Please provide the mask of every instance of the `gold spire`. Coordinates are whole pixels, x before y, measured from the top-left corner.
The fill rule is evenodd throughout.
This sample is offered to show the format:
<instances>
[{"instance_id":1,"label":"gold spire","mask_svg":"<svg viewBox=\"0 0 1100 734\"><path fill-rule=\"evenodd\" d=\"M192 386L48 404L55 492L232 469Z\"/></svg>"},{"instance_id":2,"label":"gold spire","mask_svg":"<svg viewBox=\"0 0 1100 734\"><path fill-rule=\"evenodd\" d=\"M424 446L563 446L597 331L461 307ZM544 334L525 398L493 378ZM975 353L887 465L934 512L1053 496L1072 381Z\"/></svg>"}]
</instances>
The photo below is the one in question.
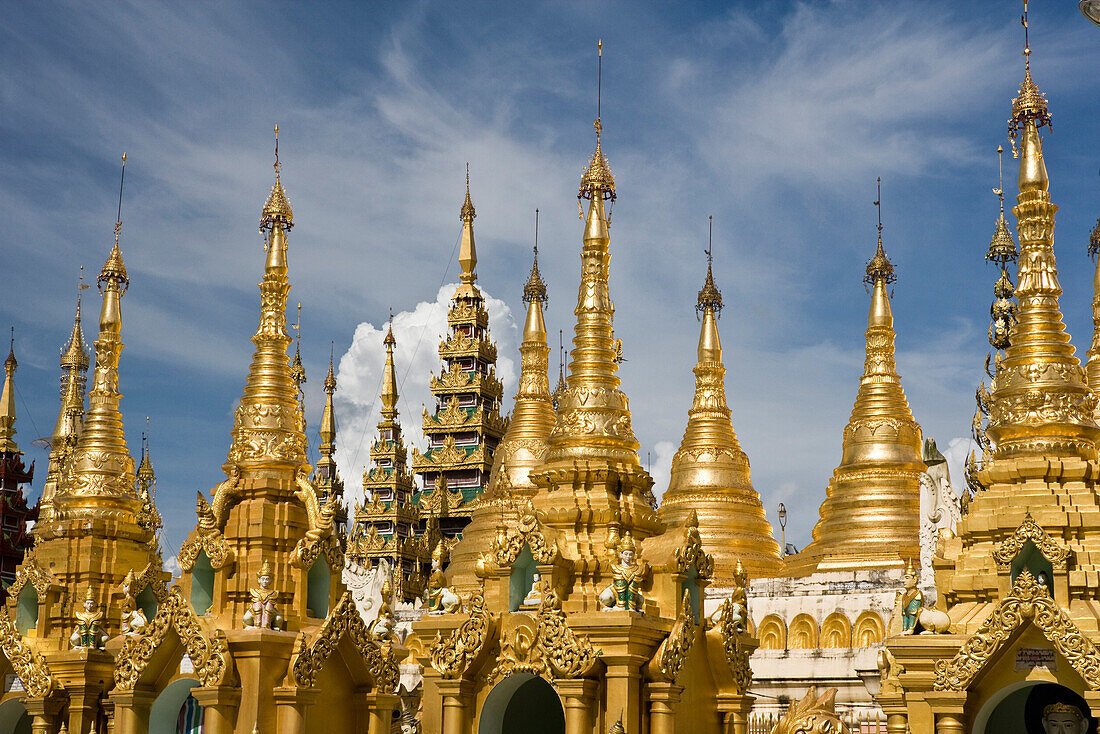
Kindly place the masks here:
<instances>
[{"instance_id":1,"label":"gold spire","mask_svg":"<svg viewBox=\"0 0 1100 734\"><path fill-rule=\"evenodd\" d=\"M114 246L97 280L102 299L98 337L95 343L95 366L92 387L89 393L89 406L71 462L67 466L63 489L66 504L75 509L79 507L95 512L106 509L136 511L135 466L127 447L119 404L122 397L118 390L118 367L123 344L121 338L121 301L129 283L119 246L122 189L120 185L119 215L116 222ZM122 181L124 177L126 156L123 155Z\"/></svg>"},{"instance_id":2,"label":"gold spire","mask_svg":"<svg viewBox=\"0 0 1100 734\"><path fill-rule=\"evenodd\" d=\"M1097 398L1086 384L1085 377L1065 329L1059 306L1060 288L1053 246L1056 206L1050 201L1049 182L1038 129L1052 124L1047 104L1030 75L1030 49L1027 37L1027 3L1022 22L1025 29L1025 79L1015 100L1009 130L1014 146L1019 136L1019 191L1013 212L1017 221L1020 250L1016 292L1018 303L1015 327L992 387L989 424L986 430L994 459L1039 455L1054 456L1074 456L1087 460L1096 458L1100 430L1094 417Z\"/></svg>"},{"instance_id":3,"label":"gold spire","mask_svg":"<svg viewBox=\"0 0 1100 734\"><path fill-rule=\"evenodd\" d=\"M602 124L601 119L602 77L602 39L598 43L598 77L597 116L593 123L596 134L596 147L589 159L579 187L578 200L585 198L592 199L598 192L599 198L614 201L616 197L614 177L611 172L609 163L602 152L601 143Z\"/></svg>"},{"instance_id":4,"label":"gold spire","mask_svg":"<svg viewBox=\"0 0 1100 734\"><path fill-rule=\"evenodd\" d=\"M1003 148L998 145L999 185L992 191L998 197L1000 211L986 256L987 260L1000 264L1000 274L994 286L994 300L991 306L991 322L988 332L989 343L997 350L1003 350L1009 346L1011 329L1016 320L1016 305L1014 299L1014 286L1007 271L1007 263L1016 261L1018 256L1017 246L1009 231L1004 214L1003 179L1002 160Z\"/></svg>"},{"instance_id":5,"label":"gold spire","mask_svg":"<svg viewBox=\"0 0 1100 734\"><path fill-rule=\"evenodd\" d=\"M559 396L557 425L551 435L550 459L592 457L593 433L598 433L601 452L605 457L640 467L637 451L639 444L632 429L628 400L619 388L617 345L612 326L614 311L609 292L610 240L605 201L615 199L614 182L600 148L601 123L598 116L596 120L597 146L579 186L578 200L589 199L589 208L583 237L581 279L575 313L577 318L571 358L568 388Z\"/></svg>"},{"instance_id":6,"label":"gold spire","mask_svg":"<svg viewBox=\"0 0 1100 734\"><path fill-rule=\"evenodd\" d=\"M399 399L393 354L396 341L393 335L392 326L392 308L391 310L387 334L383 342L386 348L386 360L383 375L383 384L380 397L382 402L380 428L392 428L398 414L397 405Z\"/></svg>"},{"instance_id":7,"label":"gold spire","mask_svg":"<svg viewBox=\"0 0 1100 734\"><path fill-rule=\"evenodd\" d=\"M83 265L81 271L74 324L66 347L62 350L59 363L63 371L61 378L61 404L51 439L47 477L43 490L40 521L49 520L52 512L52 501L62 476L62 469L76 445L83 423L86 378L85 374L90 364L81 324L81 292L90 286L83 283Z\"/></svg>"},{"instance_id":8,"label":"gold spire","mask_svg":"<svg viewBox=\"0 0 1100 734\"><path fill-rule=\"evenodd\" d=\"M0 452L11 453L19 453L18 448L14 439L16 414L14 390L14 374L18 365L14 352L14 328L13 326L9 354L4 363L5 377L2 393L0 397Z\"/></svg>"},{"instance_id":9,"label":"gold spire","mask_svg":"<svg viewBox=\"0 0 1100 734\"><path fill-rule=\"evenodd\" d=\"M659 510L660 519L669 528L679 527L693 512L697 513L699 531L704 547L714 555L716 582L733 580L740 558L754 577L776 576L782 567L780 550L764 511L760 497L751 484L749 461L739 444L730 419L731 412L727 404L724 383L725 370L717 324L722 304L721 295L714 283L712 269L712 250L709 244L706 251L708 264L706 278L697 301L701 324L695 373L695 394L683 440L673 459L670 483Z\"/></svg>"},{"instance_id":10,"label":"gold spire","mask_svg":"<svg viewBox=\"0 0 1100 734\"><path fill-rule=\"evenodd\" d=\"M505 435L494 453L494 462L489 487L493 490L506 472L510 487L535 490L528 477L529 473L545 459L548 447L547 441L555 421L548 376L548 357L550 352L543 312L547 299L546 288L538 273L536 244L531 274L524 291L523 301L528 305L520 348L521 372L513 410Z\"/></svg>"},{"instance_id":11,"label":"gold spire","mask_svg":"<svg viewBox=\"0 0 1100 734\"><path fill-rule=\"evenodd\" d=\"M287 232L292 226L292 216L281 185L276 125L275 184L262 213L259 230L265 237L266 260L263 278L259 286L261 293L261 309L258 329L251 339L256 347L241 401L236 413L227 467L234 464L247 468L266 466L289 468L306 463L306 441L297 389L286 351L292 339L287 333L286 305L290 287L287 260Z\"/></svg>"},{"instance_id":12,"label":"gold spire","mask_svg":"<svg viewBox=\"0 0 1100 734\"><path fill-rule=\"evenodd\" d=\"M893 318L887 286L895 280L894 270L882 247L880 212L877 251L868 264L865 282L872 288L868 319L865 368L850 419L844 431L842 458L830 482L810 544L801 554L787 558L790 575L804 575L817 571L903 567L902 558L919 551L919 477L924 470L921 429L913 418L895 367ZM874 203L881 211L881 197Z\"/></svg>"},{"instance_id":13,"label":"gold spire","mask_svg":"<svg viewBox=\"0 0 1100 734\"><path fill-rule=\"evenodd\" d=\"M463 224L460 247L459 260L462 272L460 276L462 284L472 286L476 279L476 273L477 257L473 231L473 221L476 216L476 212L471 200L469 184L469 165L467 162L466 181L466 192L465 199L460 211L460 219Z\"/></svg>"},{"instance_id":14,"label":"gold spire","mask_svg":"<svg viewBox=\"0 0 1100 734\"><path fill-rule=\"evenodd\" d=\"M148 490L155 482L155 473L151 462L151 458L148 441L148 429L142 433L142 444L141 457L136 474L139 485L143 486ZM147 417L147 428L148 426L149 418Z\"/></svg>"},{"instance_id":15,"label":"gold spire","mask_svg":"<svg viewBox=\"0 0 1100 734\"><path fill-rule=\"evenodd\" d=\"M335 465L334 457L336 432L333 398L337 385L334 373L334 356L330 351L330 365L323 386L326 397L319 432L320 443L319 448L320 458L317 463L317 468L321 469L324 465Z\"/></svg>"},{"instance_id":16,"label":"gold spire","mask_svg":"<svg viewBox=\"0 0 1100 734\"><path fill-rule=\"evenodd\" d=\"M556 412L557 411L560 399L567 388L567 384L564 377L564 352L562 330L559 329L559 378L552 394L553 406Z\"/></svg>"},{"instance_id":17,"label":"gold spire","mask_svg":"<svg viewBox=\"0 0 1100 734\"><path fill-rule=\"evenodd\" d=\"M535 242L533 248L533 264L529 278L524 288L523 297L523 302L529 305L536 300L543 304L547 301L547 292L545 284L541 277L538 265L538 246L537 248L539 210L536 209ZM545 329L543 329L543 341L545 341ZM528 313L530 317L531 310L529 308Z\"/></svg>"}]
</instances>

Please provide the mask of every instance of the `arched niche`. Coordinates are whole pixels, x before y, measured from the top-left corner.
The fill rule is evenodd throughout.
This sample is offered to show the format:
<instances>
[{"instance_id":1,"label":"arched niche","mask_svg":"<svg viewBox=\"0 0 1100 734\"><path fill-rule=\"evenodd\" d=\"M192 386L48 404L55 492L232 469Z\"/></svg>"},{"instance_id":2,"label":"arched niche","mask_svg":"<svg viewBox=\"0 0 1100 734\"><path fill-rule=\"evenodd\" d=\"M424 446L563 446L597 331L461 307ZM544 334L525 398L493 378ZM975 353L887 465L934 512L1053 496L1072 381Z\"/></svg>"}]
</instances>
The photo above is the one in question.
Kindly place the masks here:
<instances>
[{"instance_id":1,"label":"arched niche","mask_svg":"<svg viewBox=\"0 0 1100 734\"><path fill-rule=\"evenodd\" d=\"M786 648L786 629L784 623L778 616L772 615L768 615L759 624L757 630L757 636L760 642L760 649L765 650L782 650Z\"/></svg>"},{"instance_id":2,"label":"arched niche","mask_svg":"<svg viewBox=\"0 0 1100 734\"><path fill-rule=\"evenodd\" d=\"M862 614L857 618L853 633L853 647L868 647L882 643L885 637L885 628L881 619L876 613L867 611Z\"/></svg>"},{"instance_id":3,"label":"arched niche","mask_svg":"<svg viewBox=\"0 0 1100 734\"><path fill-rule=\"evenodd\" d=\"M31 718L20 698L10 698L0 704L0 734L31 734Z\"/></svg>"},{"instance_id":4,"label":"arched niche","mask_svg":"<svg viewBox=\"0 0 1100 734\"><path fill-rule=\"evenodd\" d=\"M813 650L818 647L818 632L816 624L808 614L799 614L792 621L789 627L787 637L787 644L789 649Z\"/></svg>"},{"instance_id":5,"label":"arched niche","mask_svg":"<svg viewBox=\"0 0 1100 734\"><path fill-rule=\"evenodd\" d=\"M18 595L16 603L16 626L21 636L27 636L29 631L37 627L39 615L39 601L37 590L30 582L24 584Z\"/></svg>"},{"instance_id":6,"label":"arched niche","mask_svg":"<svg viewBox=\"0 0 1100 734\"><path fill-rule=\"evenodd\" d=\"M320 555L310 568L307 577L307 613L314 618L323 619L328 616L331 581L331 571L324 556Z\"/></svg>"},{"instance_id":7,"label":"arched niche","mask_svg":"<svg viewBox=\"0 0 1100 734\"><path fill-rule=\"evenodd\" d=\"M820 638L822 649L846 649L851 647L852 637L851 625L846 616L840 613L834 612L825 619L822 625Z\"/></svg>"},{"instance_id":8,"label":"arched niche","mask_svg":"<svg viewBox=\"0 0 1100 734\"><path fill-rule=\"evenodd\" d=\"M1043 709L1051 703L1065 703L1077 707L1090 721L1087 734L1097 734L1097 724L1089 707L1082 697L1074 691L1062 685L1040 681L1021 681L1001 689L984 704L975 717L973 734L1028 734L1045 731L1042 724Z\"/></svg>"},{"instance_id":9,"label":"arched niche","mask_svg":"<svg viewBox=\"0 0 1100 734\"><path fill-rule=\"evenodd\" d=\"M150 709L149 730L150 734L193 734L193 732L201 731L202 709L191 696L191 689L201 684L195 678L180 678L169 683L154 701ZM197 729L194 724L199 724Z\"/></svg>"},{"instance_id":10,"label":"arched niche","mask_svg":"<svg viewBox=\"0 0 1100 734\"><path fill-rule=\"evenodd\" d=\"M1017 577L1022 570L1027 569L1033 577L1043 582L1051 596L1054 597L1053 580L1053 565L1042 553L1030 539L1024 543L1019 552L1013 559L1010 566L1010 575L1011 583L1015 585Z\"/></svg>"},{"instance_id":11,"label":"arched niche","mask_svg":"<svg viewBox=\"0 0 1100 734\"><path fill-rule=\"evenodd\" d=\"M681 585L680 596L682 597L685 589L688 593L692 611L695 622L698 623L700 619L701 607L701 592L698 581L698 571L695 565L690 565L684 575L685 577Z\"/></svg>"},{"instance_id":12,"label":"arched niche","mask_svg":"<svg viewBox=\"0 0 1100 734\"><path fill-rule=\"evenodd\" d=\"M156 613L158 608L158 602L151 586L146 586L137 596L135 600L137 605L145 615L147 620L152 620Z\"/></svg>"},{"instance_id":13,"label":"arched niche","mask_svg":"<svg viewBox=\"0 0 1100 734\"><path fill-rule=\"evenodd\" d=\"M200 551L196 558L191 571L190 603L196 614L201 616L208 613L213 604L214 582L214 572L209 559L205 551Z\"/></svg>"},{"instance_id":14,"label":"arched niche","mask_svg":"<svg viewBox=\"0 0 1100 734\"><path fill-rule=\"evenodd\" d=\"M550 684L542 678L529 673L518 673L506 677L490 691L481 710L477 734L565 734L564 711L558 694Z\"/></svg>"},{"instance_id":15,"label":"arched niche","mask_svg":"<svg viewBox=\"0 0 1100 734\"><path fill-rule=\"evenodd\" d=\"M529 545L525 544L522 550L512 564L509 589L509 605L510 611L517 611L530 590L537 570L537 565L531 552Z\"/></svg>"}]
</instances>

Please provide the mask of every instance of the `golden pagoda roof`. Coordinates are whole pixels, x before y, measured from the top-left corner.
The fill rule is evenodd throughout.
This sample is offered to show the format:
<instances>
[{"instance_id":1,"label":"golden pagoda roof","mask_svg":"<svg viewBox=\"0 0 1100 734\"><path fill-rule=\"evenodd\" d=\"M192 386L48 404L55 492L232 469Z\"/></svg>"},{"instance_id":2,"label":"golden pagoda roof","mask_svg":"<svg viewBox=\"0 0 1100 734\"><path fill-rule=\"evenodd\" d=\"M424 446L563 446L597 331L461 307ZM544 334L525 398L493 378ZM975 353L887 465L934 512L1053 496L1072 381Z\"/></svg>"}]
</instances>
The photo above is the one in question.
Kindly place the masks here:
<instances>
[{"instance_id":1,"label":"golden pagoda roof","mask_svg":"<svg viewBox=\"0 0 1100 734\"><path fill-rule=\"evenodd\" d=\"M667 528L676 528L694 516L703 545L715 558L715 576L721 581L733 579L738 563L743 560L753 577L774 576L783 568L779 546L767 520L760 497L751 483L749 462L734 432L726 399L722 350L717 324L722 297L714 282L709 248L707 275L696 305L702 314L695 373L695 393L681 445L673 458L669 488L662 497L658 515Z\"/></svg>"},{"instance_id":2,"label":"golden pagoda roof","mask_svg":"<svg viewBox=\"0 0 1100 734\"><path fill-rule=\"evenodd\" d=\"M61 353L60 366L64 369L70 369L85 370L89 367L90 361L81 325L81 298L78 294L75 317L71 333L68 341Z\"/></svg>"},{"instance_id":3,"label":"golden pagoda roof","mask_svg":"<svg viewBox=\"0 0 1100 734\"><path fill-rule=\"evenodd\" d=\"M872 287L866 335L866 355L864 371L849 422L844 431L841 463L835 470L810 543L801 553L787 558L788 573L799 576L815 571L902 567L906 557L919 553L919 477L924 471L921 428L913 418L895 366L893 319L887 285L894 272L883 249L880 234L876 251L866 271Z\"/></svg>"}]
</instances>

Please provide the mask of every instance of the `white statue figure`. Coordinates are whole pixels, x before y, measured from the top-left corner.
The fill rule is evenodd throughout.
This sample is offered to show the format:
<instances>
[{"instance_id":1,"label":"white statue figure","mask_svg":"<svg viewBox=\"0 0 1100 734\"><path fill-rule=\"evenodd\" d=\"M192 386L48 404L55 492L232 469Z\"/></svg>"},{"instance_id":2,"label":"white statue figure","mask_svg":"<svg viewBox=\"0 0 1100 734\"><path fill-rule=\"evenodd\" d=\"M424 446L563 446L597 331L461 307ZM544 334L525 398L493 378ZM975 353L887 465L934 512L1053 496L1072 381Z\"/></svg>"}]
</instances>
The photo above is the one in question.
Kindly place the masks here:
<instances>
[{"instance_id":1,"label":"white statue figure","mask_svg":"<svg viewBox=\"0 0 1100 734\"><path fill-rule=\"evenodd\" d=\"M388 576L383 582L379 607L377 617L368 624L368 631L372 638L378 641L393 641L396 623L390 604L394 589Z\"/></svg>"},{"instance_id":2,"label":"white statue figure","mask_svg":"<svg viewBox=\"0 0 1100 734\"><path fill-rule=\"evenodd\" d=\"M445 585L445 577L442 570L443 554L443 540L436 545L432 558L432 571L425 594L428 613L433 614L451 613L457 611L460 605L460 599L452 590Z\"/></svg>"},{"instance_id":3,"label":"white statue figure","mask_svg":"<svg viewBox=\"0 0 1100 734\"><path fill-rule=\"evenodd\" d=\"M533 575L533 580L529 591L523 600L522 607L537 607L541 605L542 599L541 581L540 574L536 572Z\"/></svg>"},{"instance_id":4,"label":"white statue figure","mask_svg":"<svg viewBox=\"0 0 1100 734\"><path fill-rule=\"evenodd\" d=\"M132 592L134 577L133 571L130 570L121 585L123 597L120 604L121 612L121 630L124 635L137 635L144 634L148 624L148 620L143 610L137 605L136 600Z\"/></svg>"}]
</instances>

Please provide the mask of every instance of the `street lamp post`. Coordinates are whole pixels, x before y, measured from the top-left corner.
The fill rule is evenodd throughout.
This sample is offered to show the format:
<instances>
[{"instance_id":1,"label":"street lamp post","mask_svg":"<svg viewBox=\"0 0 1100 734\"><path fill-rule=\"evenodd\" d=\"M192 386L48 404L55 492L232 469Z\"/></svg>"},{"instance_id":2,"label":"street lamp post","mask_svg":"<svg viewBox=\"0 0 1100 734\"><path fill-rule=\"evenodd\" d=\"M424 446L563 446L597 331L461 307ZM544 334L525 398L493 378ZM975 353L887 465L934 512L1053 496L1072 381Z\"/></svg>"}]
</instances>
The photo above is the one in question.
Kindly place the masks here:
<instances>
[{"instance_id":1,"label":"street lamp post","mask_svg":"<svg viewBox=\"0 0 1100 734\"><path fill-rule=\"evenodd\" d=\"M787 546L785 540L785 529L787 518L787 511L784 503L780 502L778 506L778 516L781 528L781 557L785 557L787 553Z\"/></svg>"},{"instance_id":2,"label":"street lamp post","mask_svg":"<svg viewBox=\"0 0 1100 734\"><path fill-rule=\"evenodd\" d=\"M1086 18L1095 24L1100 25L1100 0L1079 0L1079 8Z\"/></svg>"}]
</instances>

